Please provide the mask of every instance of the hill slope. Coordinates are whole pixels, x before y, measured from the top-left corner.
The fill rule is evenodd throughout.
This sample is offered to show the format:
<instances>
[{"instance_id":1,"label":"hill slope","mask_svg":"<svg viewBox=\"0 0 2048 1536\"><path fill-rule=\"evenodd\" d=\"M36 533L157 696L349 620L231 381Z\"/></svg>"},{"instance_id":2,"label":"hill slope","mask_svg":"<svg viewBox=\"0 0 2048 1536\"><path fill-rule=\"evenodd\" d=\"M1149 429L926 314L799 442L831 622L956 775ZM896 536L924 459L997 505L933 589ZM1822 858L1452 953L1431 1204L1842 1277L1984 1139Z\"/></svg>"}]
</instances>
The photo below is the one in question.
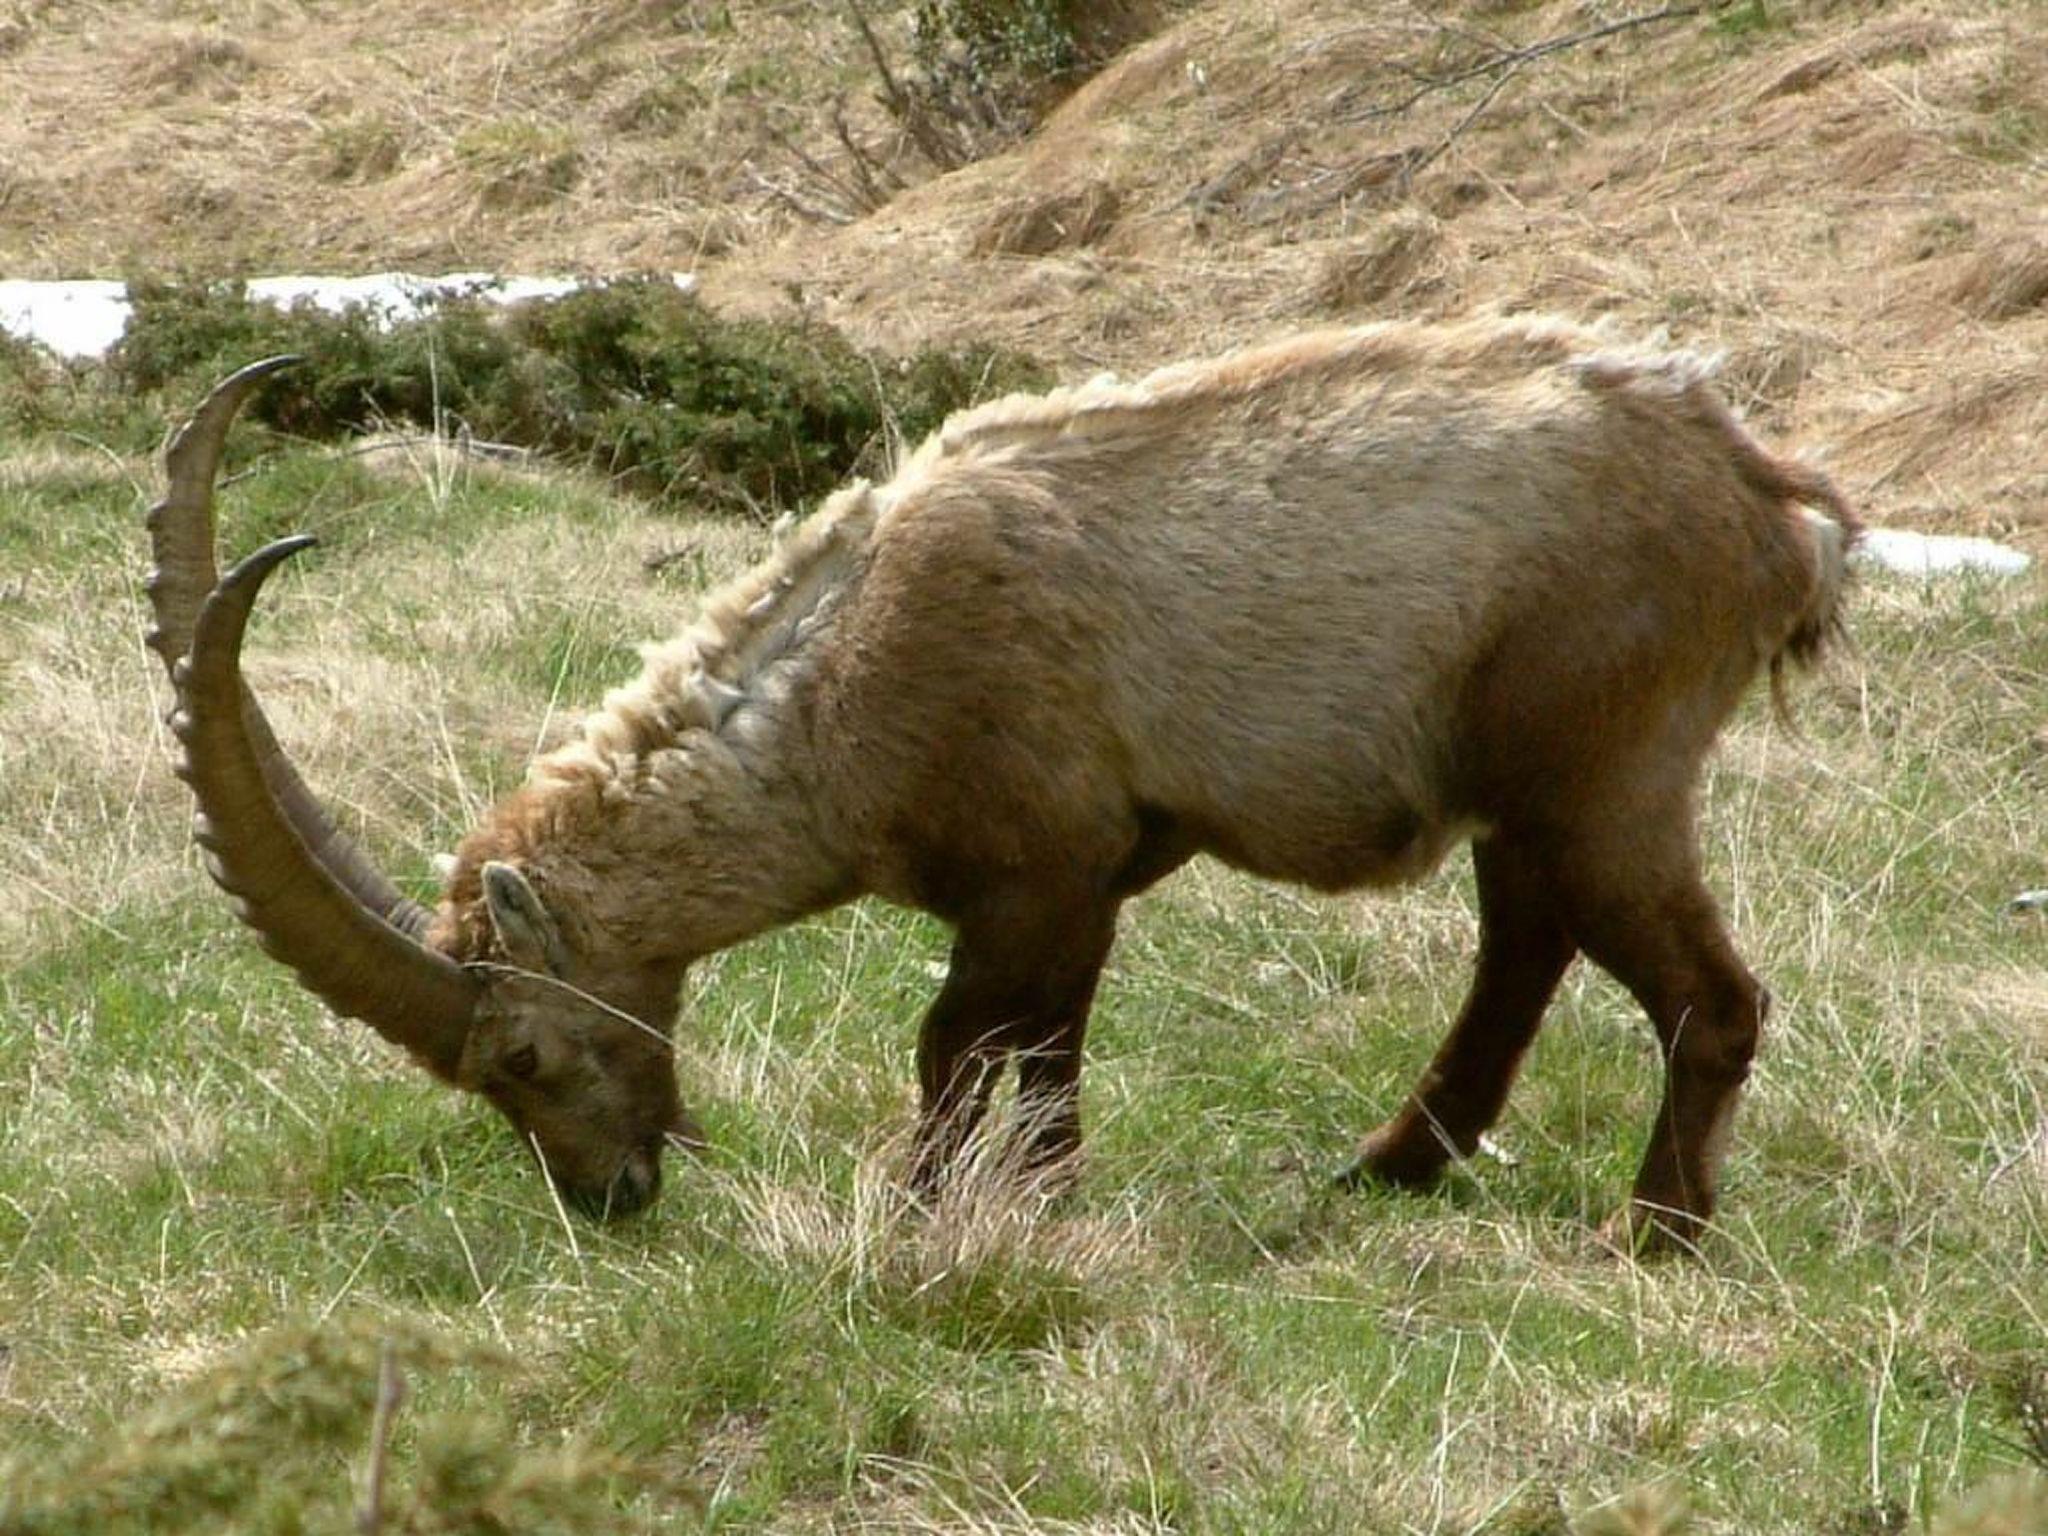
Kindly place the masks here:
<instances>
[{"instance_id":1,"label":"hill slope","mask_svg":"<svg viewBox=\"0 0 2048 1536\"><path fill-rule=\"evenodd\" d=\"M1183 5L1009 150L940 175L877 105L875 68L844 7L830 4L449 3L422 29L412 6L100 2L26 6L0 33L0 207L0 269L21 276L98 275L178 264L212 270L496 267L594 272L699 267L714 300L759 309L802 302L870 340L903 346L964 335L1019 342L1065 369L1130 368L1300 325L1498 306L1608 315L1728 354L1732 393L1772 434L1825 452L1850 490L1888 522L2002 534L2048 549L2048 45L2018 4L1746 3L1715 8L1468 0L1436 11L1313 0ZM908 14L875 8L884 47L902 52Z\"/></svg>"}]
</instances>

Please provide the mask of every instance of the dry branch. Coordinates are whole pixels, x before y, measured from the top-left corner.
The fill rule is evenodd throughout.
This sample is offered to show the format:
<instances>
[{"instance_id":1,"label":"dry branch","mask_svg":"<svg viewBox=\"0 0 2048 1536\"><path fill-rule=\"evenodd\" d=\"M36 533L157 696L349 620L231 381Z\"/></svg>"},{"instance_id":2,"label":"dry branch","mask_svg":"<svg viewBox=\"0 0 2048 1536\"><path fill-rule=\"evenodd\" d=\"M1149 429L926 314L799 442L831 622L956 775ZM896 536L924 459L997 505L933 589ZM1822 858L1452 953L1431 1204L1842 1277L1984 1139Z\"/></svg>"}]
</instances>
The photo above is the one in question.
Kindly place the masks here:
<instances>
[{"instance_id":1,"label":"dry branch","mask_svg":"<svg viewBox=\"0 0 2048 1536\"><path fill-rule=\"evenodd\" d=\"M1440 159L1481 120L1506 87L1532 63L1639 28L1716 13L1736 0L1699 0L1626 17L1519 46L1440 22L1435 31L1469 44L1478 40L1488 51L1482 59L1439 74L1392 65L1416 85L1398 100L1360 107L1355 105L1370 87L1364 84L1349 85L1329 98L1327 115L1319 125L1364 123L1401 117L1434 96L1486 78L1487 86L1457 121L1434 142L1380 150L1324 170L1297 185L1267 189L1246 201L1246 217L1259 218L1283 213L1299 217L1365 191L1387 187L1405 196L1417 175ZM1190 204L1205 209L1230 200L1234 192L1268 171L1308 135L1309 125L1301 125L1257 148L1185 199Z\"/></svg>"},{"instance_id":2,"label":"dry branch","mask_svg":"<svg viewBox=\"0 0 2048 1536\"><path fill-rule=\"evenodd\" d=\"M749 167L746 171L747 178L756 188L783 203L800 216L809 220L843 226L854 222L855 216L843 209L827 205L813 198L807 197L796 189L778 182Z\"/></svg>"},{"instance_id":3,"label":"dry branch","mask_svg":"<svg viewBox=\"0 0 2048 1536\"><path fill-rule=\"evenodd\" d=\"M1618 19L1602 25L1546 39L1520 47L1502 47L1485 59L1445 74L1420 76L1421 83L1402 100L1354 111L1347 110L1362 92L1362 87L1348 87L1331 99L1332 121L1361 122L1402 115L1429 96L1490 74L1510 73L1529 62L1645 26L1719 12L1736 0L1702 0L1694 4L1680 5Z\"/></svg>"},{"instance_id":4,"label":"dry branch","mask_svg":"<svg viewBox=\"0 0 2048 1536\"><path fill-rule=\"evenodd\" d=\"M955 169L971 157L938 126L923 100L900 82L889 65L886 54L858 0L847 0L847 8L876 69L882 88L882 102L895 120L900 123L925 157L942 170Z\"/></svg>"}]
</instances>

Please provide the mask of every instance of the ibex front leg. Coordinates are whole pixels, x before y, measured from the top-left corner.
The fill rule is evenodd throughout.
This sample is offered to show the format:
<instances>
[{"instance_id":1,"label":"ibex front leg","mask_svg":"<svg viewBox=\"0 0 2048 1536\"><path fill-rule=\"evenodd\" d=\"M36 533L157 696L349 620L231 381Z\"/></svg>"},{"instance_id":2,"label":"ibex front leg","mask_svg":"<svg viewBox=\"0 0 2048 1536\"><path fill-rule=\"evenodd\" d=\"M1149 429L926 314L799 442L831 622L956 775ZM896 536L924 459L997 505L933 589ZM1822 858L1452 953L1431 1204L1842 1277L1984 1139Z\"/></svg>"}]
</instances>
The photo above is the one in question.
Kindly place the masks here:
<instances>
[{"instance_id":1,"label":"ibex front leg","mask_svg":"<svg viewBox=\"0 0 2048 1536\"><path fill-rule=\"evenodd\" d=\"M926 1196L936 1191L984 1114L1004 1063L1015 1055L1019 1074L1019 1114L1014 1151L1019 1168L1042 1167L1071 1156L1079 1147L1078 1080L1085 1027L1096 984L1114 936L1116 903L1100 895L1056 900L1036 891L983 899L959 923L946 982L923 1020L917 1053L922 1102L912 1174L913 1188Z\"/></svg>"}]
</instances>

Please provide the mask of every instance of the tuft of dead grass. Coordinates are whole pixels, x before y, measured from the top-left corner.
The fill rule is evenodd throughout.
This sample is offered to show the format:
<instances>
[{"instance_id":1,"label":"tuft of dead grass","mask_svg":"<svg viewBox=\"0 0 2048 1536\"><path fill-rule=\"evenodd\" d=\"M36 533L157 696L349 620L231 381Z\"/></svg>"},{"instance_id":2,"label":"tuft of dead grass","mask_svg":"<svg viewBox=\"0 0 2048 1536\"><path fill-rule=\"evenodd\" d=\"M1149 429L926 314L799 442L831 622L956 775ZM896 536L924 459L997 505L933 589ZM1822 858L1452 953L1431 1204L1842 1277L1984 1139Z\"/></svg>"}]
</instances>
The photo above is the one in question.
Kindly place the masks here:
<instances>
[{"instance_id":1,"label":"tuft of dead grass","mask_svg":"<svg viewBox=\"0 0 2048 1536\"><path fill-rule=\"evenodd\" d=\"M1689 1510L1683 1495L1673 1487L1659 1484L1632 1491L1611 1502L1586 1513L1572 1523L1570 1536L1683 1536L1693 1528Z\"/></svg>"},{"instance_id":2,"label":"tuft of dead grass","mask_svg":"<svg viewBox=\"0 0 2048 1536\"><path fill-rule=\"evenodd\" d=\"M998 211L975 235L969 247L975 255L1037 256L1100 243L1115 226L1122 200L1115 188L1092 179L1076 189L1026 197Z\"/></svg>"},{"instance_id":3,"label":"tuft of dead grass","mask_svg":"<svg viewBox=\"0 0 2048 1536\"><path fill-rule=\"evenodd\" d=\"M239 40L221 31L177 31L158 36L147 53L132 61L128 75L131 86L160 106L181 98L202 92L217 102L232 101L244 82L260 68L257 57Z\"/></svg>"},{"instance_id":4,"label":"tuft of dead grass","mask_svg":"<svg viewBox=\"0 0 2048 1536\"><path fill-rule=\"evenodd\" d=\"M976 1137L941 1191L927 1201L912 1200L903 1189L906 1148L893 1144L860 1159L849 1190L836 1191L773 1171L724 1176L730 1206L738 1213L741 1245L772 1267L808 1276L827 1310L870 1312L915 1333L978 1349L1047 1348L1076 1336L1111 1297L1126 1289L1150 1262L1146 1212L1130 1206L1106 1215L1085 1215L1065 1207L1072 1171L1034 1171L1016 1164L1008 1137L988 1132Z\"/></svg>"},{"instance_id":5,"label":"tuft of dead grass","mask_svg":"<svg viewBox=\"0 0 2048 1536\"><path fill-rule=\"evenodd\" d=\"M1952 298L1970 315L1991 322L2013 320L2048 304L2048 241L2025 237L2013 239L1972 257L1952 287Z\"/></svg>"},{"instance_id":6,"label":"tuft of dead grass","mask_svg":"<svg viewBox=\"0 0 2048 1536\"><path fill-rule=\"evenodd\" d=\"M483 208L506 211L536 208L566 197L576 186L584 167L584 155L573 132L529 117L491 120L464 131L454 142L454 156L474 182Z\"/></svg>"},{"instance_id":7,"label":"tuft of dead grass","mask_svg":"<svg viewBox=\"0 0 2048 1536\"><path fill-rule=\"evenodd\" d=\"M1374 312L1408 315L1440 303L1448 291L1455 292L1460 262L1441 221L1422 208L1401 208L1374 222L1356 244L1330 251L1314 281L1313 303L1335 313Z\"/></svg>"}]
</instances>

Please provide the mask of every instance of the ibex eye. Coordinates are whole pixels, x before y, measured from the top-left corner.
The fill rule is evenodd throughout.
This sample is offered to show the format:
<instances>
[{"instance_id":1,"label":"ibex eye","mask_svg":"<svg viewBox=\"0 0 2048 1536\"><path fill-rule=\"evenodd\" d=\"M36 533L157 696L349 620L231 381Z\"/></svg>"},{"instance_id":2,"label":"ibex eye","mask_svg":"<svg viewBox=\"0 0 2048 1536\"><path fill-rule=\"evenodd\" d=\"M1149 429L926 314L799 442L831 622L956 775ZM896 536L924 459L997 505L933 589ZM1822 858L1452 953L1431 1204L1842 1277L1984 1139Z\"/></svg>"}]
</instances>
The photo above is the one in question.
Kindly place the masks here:
<instances>
[{"instance_id":1,"label":"ibex eye","mask_svg":"<svg viewBox=\"0 0 2048 1536\"><path fill-rule=\"evenodd\" d=\"M537 1051L532 1044L524 1044L508 1053L502 1063L503 1069L510 1077L523 1080L530 1079L536 1074L539 1065Z\"/></svg>"}]
</instances>

